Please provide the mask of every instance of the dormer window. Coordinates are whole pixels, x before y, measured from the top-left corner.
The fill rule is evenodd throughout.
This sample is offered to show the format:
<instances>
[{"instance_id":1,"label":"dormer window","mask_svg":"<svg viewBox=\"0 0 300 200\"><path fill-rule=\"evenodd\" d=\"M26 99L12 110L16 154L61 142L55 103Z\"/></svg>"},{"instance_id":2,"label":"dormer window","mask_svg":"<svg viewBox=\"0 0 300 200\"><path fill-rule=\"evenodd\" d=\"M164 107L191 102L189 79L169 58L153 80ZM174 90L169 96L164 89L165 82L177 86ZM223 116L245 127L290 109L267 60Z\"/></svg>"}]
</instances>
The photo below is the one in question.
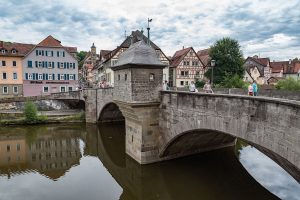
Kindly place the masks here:
<instances>
[{"instance_id":1,"label":"dormer window","mask_svg":"<svg viewBox=\"0 0 300 200\"><path fill-rule=\"evenodd\" d=\"M4 50L3 48L1 51L2 54L5 54L6 52L5 48Z\"/></svg>"},{"instance_id":2,"label":"dormer window","mask_svg":"<svg viewBox=\"0 0 300 200\"><path fill-rule=\"evenodd\" d=\"M18 52L14 49L12 50L11 51L12 54L16 54Z\"/></svg>"}]
</instances>

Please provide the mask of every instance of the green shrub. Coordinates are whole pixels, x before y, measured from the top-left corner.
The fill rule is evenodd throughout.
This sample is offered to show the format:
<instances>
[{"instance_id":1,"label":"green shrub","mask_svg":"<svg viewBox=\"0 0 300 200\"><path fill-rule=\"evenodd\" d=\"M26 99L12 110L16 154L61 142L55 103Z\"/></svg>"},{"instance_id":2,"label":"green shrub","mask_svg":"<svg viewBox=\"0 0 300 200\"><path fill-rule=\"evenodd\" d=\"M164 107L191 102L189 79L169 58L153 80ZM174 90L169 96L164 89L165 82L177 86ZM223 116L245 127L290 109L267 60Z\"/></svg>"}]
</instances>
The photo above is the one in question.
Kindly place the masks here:
<instances>
[{"instance_id":1,"label":"green shrub","mask_svg":"<svg viewBox=\"0 0 300 200\"><path fill-rule=\"evenodd\" d=\"M196 80L195 83L196 88L203 88L205 84L206 83L202 80Z\"/></svg>"},{"instance_id":2,"label":"green shrub","mask_svg":"<svg viewBox=\"0 0 300 200\"><path fill-rule=\"evenodd\" d=\"M235 75L231 76L233 75L226 75L226 76L220 85L221 86L227 88L247 88L247 83L244 82L241 77L236 74Z\"/></svg>"},{"instance_id":3,"label":"green shrub","mask_svg":"<svg viewBox=\"0 0 300 200\"><path fill-rule=\"evenodd\" d=\"M294 91L300 90L300 80L296 80L290 77L289 78L278 81L278 82L275 87L277 88L275 89L280 89Z\"/></svg>"},{"instance_id":4,"label":"green shrub","mask_svg":"<svg viewBox=\"0 0 300 200\"><path fill-rule=\"evenodd\" d=\"M40 123L44 123L47 122L48 118L46 115L40 115L39 114L38 119L37 121Z\"/></svg>"},{"instance_id":5,"label":"green shrub","mask_svg":"<svg viewBox=\"0 0 300 200\"><path fill-rule=\"evenodd\" d=\"M33 102L29 101L27 102L26 102L24 110L25 120L28 123L36 123L38 119L37 113L37 109L35 104Z\"/></svg>"}]
</instances>

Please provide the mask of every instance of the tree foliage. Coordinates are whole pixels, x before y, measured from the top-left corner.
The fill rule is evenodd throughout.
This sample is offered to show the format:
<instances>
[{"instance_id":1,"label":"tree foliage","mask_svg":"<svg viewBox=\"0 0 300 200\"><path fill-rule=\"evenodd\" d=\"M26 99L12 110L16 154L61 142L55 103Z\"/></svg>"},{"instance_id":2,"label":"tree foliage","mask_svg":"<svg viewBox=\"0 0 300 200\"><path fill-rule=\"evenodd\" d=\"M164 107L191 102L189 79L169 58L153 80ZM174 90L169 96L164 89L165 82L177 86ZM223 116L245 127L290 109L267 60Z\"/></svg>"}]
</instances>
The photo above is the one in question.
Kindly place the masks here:
<instances>
[{"instance_id":1,"label":"tree foliage","mask_svg":"<svg viewBox=\"0 0 300 200\"><path fill-rule=\"evenodd\" d=\"M221 82L220 86L226 88L247 88L247 83L245 83L241 77L236 74L235 75L231 76L233 75L227 75L225 76L223 81Z\"/></svg>"},{"instance_id":2,"label":"tree foliage","mask_svg":"<svg viewBox=\"0 0 300 200\"><path fill-rule=\"evenodd\" d=\"M85 51L79 51L81 52L77 52L77 57L79 68L80 69L81 69L83 65L83 61L87 54L87 52Z\"/></svg>"},{"instance_id":3,"label":"tree foliage","mask_svg":"<svg viewBox=\"0 0 300 200\"><path fill-rule=\"evenodd\" d=\"M278 81L278 82L275 87L278 89L288 90L295 91L300 90L300 80L296 80L293 78L289 77L289 78Z\"/></svg>"},{"instance_id":4,"label":"tree foliage","mask_svg":"<svg viewBox=\"0 0 300 200\"><path fill-rule=\"evenodd\" d=\"M216 61L216 64L213 70L213 81L215 84L219 84L223 82L225 80L226 76L232 76L236 74L239 78L242 78L244 74L244 70L243 66L244 60L242 52L239 45L238 41L230 38L224 38L217 41L216 41L214 45L210 47L209 56L210 54L211 59ZM209 68L205 75L208 79L211 79L211 69Z\"/></svg>"},{"instance_id":5,"label":"tree foliage","mask_svg":"<svg viewBox=\"0 0 300 200\"><path fill-rule=\"evenodd\" d=\"M33 102L29 101L27 102L26 102L24 110L25 120L26 122L30 123L34 123L38 121L37 111L37 107L36 106Z\"/></svg>"}]
</instances>

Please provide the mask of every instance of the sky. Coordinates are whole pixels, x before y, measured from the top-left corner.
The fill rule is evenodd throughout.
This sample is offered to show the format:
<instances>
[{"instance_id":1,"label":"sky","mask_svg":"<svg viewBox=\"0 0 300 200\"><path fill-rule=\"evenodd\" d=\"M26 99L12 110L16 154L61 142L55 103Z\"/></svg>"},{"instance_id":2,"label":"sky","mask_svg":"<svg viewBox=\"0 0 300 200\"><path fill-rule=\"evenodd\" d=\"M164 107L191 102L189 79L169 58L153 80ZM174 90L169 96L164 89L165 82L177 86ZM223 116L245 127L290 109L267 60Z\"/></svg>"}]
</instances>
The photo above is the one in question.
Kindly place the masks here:
<instances>
[{"instance_id":1,"label":"sky","mask_svg":"<svg viewBox=\"0 0 300 200\"><path fill-rule=\"evenodd\" d=\"M256 55L263 57L268 57L272 60L287 60L291 58L300 57L300 0L294 0L194 0L87 0L45 0L41 1L31 0L0 0L0 40L36 44L49 35L51 35L61 41L64 46L76 46L80 50L88 51L94 41L98 53L101 49L112 50L122 43L125 37L125 30L128 36L132 31L142 29L146 32L148 18L153 19L150 25L151 40L161 48L167 56L171 56L179 49L192 46L196 51L207 48L223 37L228 37L238 40L243 51L244 57Z\"/></svg>"}]
</instances>

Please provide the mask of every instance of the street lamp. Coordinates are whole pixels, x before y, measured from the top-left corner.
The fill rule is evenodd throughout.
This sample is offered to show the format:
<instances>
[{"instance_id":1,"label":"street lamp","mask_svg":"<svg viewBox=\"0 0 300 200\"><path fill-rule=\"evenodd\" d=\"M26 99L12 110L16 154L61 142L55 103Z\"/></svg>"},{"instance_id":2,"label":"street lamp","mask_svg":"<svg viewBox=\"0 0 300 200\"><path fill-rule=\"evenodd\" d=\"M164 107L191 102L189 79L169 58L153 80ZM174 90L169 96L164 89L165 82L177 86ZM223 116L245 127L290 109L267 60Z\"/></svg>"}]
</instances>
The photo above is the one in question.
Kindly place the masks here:
<instances>
[{"instance_id":1,"label":"street lamp","mask_svg":"<svg viewBox=\"0 0 300 200\"><path fill-rule=\"evenodd\" d=\"M211 87L213 87L213 69L216 63L216 61L215 60L211 60Z\"/></svg>"}]
</instances>

